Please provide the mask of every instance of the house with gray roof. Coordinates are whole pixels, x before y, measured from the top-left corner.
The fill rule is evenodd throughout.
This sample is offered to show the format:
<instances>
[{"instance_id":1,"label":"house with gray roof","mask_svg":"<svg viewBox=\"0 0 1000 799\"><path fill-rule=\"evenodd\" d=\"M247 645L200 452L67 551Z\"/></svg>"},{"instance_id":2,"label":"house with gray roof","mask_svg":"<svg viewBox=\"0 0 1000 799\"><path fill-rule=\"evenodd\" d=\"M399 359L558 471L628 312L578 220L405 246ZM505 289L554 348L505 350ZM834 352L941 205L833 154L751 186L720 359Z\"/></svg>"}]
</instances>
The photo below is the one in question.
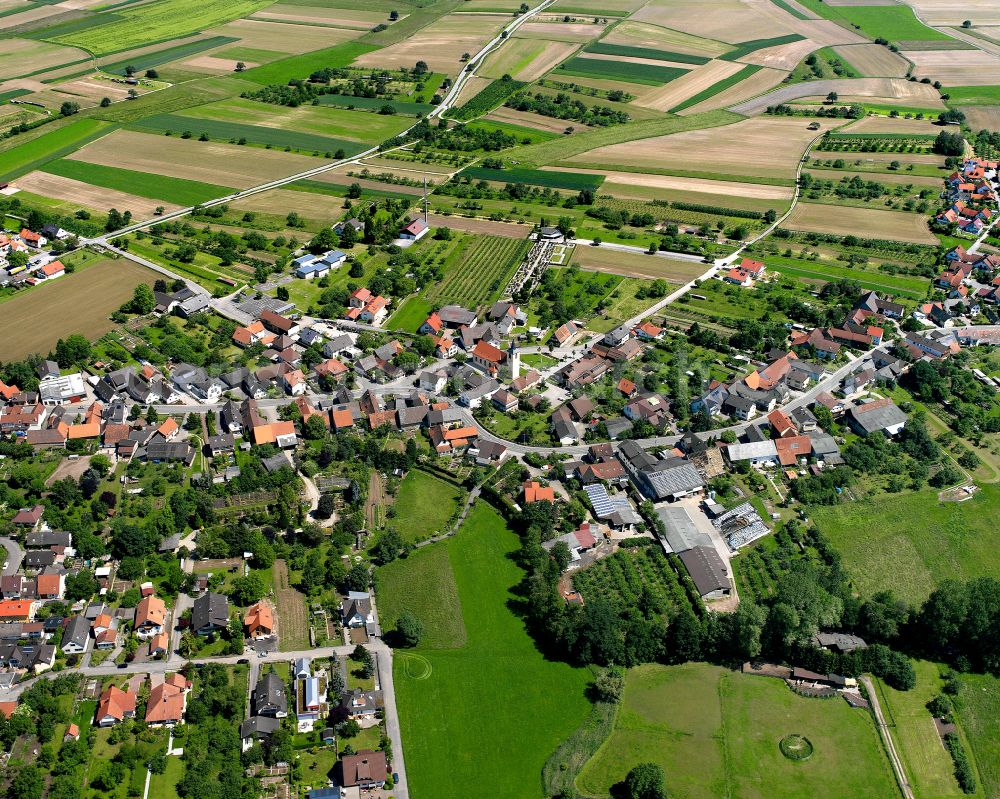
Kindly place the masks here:
<instances>
[{"instance_id":1,"label":"house with gray roof","mask_svg":"<svg viewBox=\"0 0 1000 799\"><path fill-rule=\"evenodd\" d=\"M69 619L65 627L61 644L62 651L67 654L81 654L86 651L90 637L90 623L83 615L77 615Z\"/></svg>"},{"instance_id":2,"label":"house with gray roof","mask_svg":"<svg viewBox=\"0 0 1000 799\"><path fill-rule=\"evenodd\" d=\"M644 451L638 443L630 439L621 444L616 454L633 481L643 494L654 501L671 501L700 492L704 487L704 481L694 465L684 458L676 457L658 458Z\"/></svg>"},{"instance_id":3,"label":"house with gray roof","mask_svg":"<svg viewBox=\"0 0 1000 799\"><path fill-rule=\"evenodd\" d=\"M904 427L907 421L907 415L889 398L882 398L875 401L853 406L848 410L847 417L848 424L854 432L861 436L866 436L876 432L880 432L889 437L897 435Z\"/></svg>"},{"instance_id":4,"label":"house with gray roof","mask_svg":"<svg viewBox=\"0 0 1000 799\"><path fill-rule=\"evenodd\" d=\"M211 592L207 592L198 597L194 602L191 619L191 629L199 635L207 635L229 628L229 608L227 596Z\"/></svg>"}]
</instances>

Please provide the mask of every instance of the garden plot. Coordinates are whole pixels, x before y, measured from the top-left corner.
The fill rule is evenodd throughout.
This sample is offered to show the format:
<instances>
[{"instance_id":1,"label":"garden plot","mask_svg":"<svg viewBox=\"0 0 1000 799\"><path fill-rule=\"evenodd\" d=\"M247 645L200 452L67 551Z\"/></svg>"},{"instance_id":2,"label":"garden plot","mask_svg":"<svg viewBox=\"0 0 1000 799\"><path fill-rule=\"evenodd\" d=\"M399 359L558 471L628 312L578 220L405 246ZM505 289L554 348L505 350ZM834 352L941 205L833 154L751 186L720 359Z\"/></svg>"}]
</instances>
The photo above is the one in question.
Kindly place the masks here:
<instances>
[{"instance_id":1,"label":"garden plot","mask_svg":"<svg viewBox=\"0 0 1000 799\"><path fill-rule=\"evenodd\" d=\"M0 49L0 81L20 76L38 73L55 67L85 59L88 55L79 49L27 39L6 39ZM5 18L0 17L0 22Z\"/></svg>"},{"instance_id":2,"label":"garden plot","mask_svg":"<svg viewBox=\"0 0 1000 799\"><path fill-rule=\"evenodd\" d=\"M72 159L92 163L149 173L153 182L156 174L241 188L245 188L300 172L316 166L318 162L310 157L276 151L212 142L202 142L123 130L119 130L91 144L72 155Z\"/></svg>"},{"instance_id":3,"label":"garden plot","mask_svg":"<svg viewBox=\"0 0 1000 799\"><path fill-rule=\"evenodd\" d=\"M505 16L485 13L470 15L451 14L434 22L403 41L364 55L357 59L356 63L361 66L381 67L390 69L402 67L411 68L417 60L424 60L432 71L455 75L462 67L461 57L466 53L476 54L510 19Z\"/></svg>"},{"instance_id":4,"label":"garden plot","mask_svg":"<svg viewBox=\"0 0 1000 799\"><path fill-rule=\"evenodd\" d=\"M625 166L640 171L684 172L695 167L700 171L717 173L722 177L728 174L791 179L801 156L817 133L808 129L806 120L791 118L758 118L726 126L724 130L702 129L601 147L570 158L566 163L594 168ZM837 122L825 120L820 122L822 131L833 127Z\"/></svg>"},{"instance_id":5,"label":"garden plot","mask_svg":"<svg viewBox=\"0 0 1000 799\"><path fill-rule=\"evenodd\" d=\"M103 213L113 207L122 212L131 211L134 218L141 219L150 218L157 207L162 207L168 212L180 207L163 202L140 197L123 192L92 185L85 182L40 171L36 171L18 179L16 184L20 189L39 195L72 203L81 208Z\"/></svg>"},{"instance_id":6,"label":"garden plot","mask_svg":"<svg viewBox=\"0 0 1000 799\"><path fill-rule=\"evenodd\" d=\"M212 29L210 34L239 38L231 46L279 52L289 54L298 54L330 47L357 37L360 33L354 30L268 22L254 19L240 19Z\"/></svg>"},{"instance_id":7,"label":"garden plot","mask_svg":"<svg viewBox=\"0 0 1000 799\"><path fill-rule=\"evenodd\" d=\"M856 44L833 47L834 52L843 59L858 72L865 77L905 77L909 68L908 62L898 54L893 52L886 47L874 44Z\"/></svg>"},{"instance_id":8,"label":"garden plot","mask_svg":"<svg viewBox=\"0 0 1000 799\"><path fill-rule=\"evenodd\" d=\"M773 91L730 107L732 111L745 115L761 114L769 105L775 105L809 97L825 98L829 92L837 92L842 103L846 102L844 98L850 96L892 102L901 102L910 106L932 108L941 106L940 95L931 85L918 83L899 78L863 78L859 79L835 79L814 81L783 86Z\"/></svg>"},{"instance_id":9,"label":"garden plot","mask_svg":"<svg viewBox=\"0 0 1000 799\"><path fill-rule=\"evenodd\" d=\"M730 107L733 103L738 103L767 91L782 83L789 73L779 70L763 68L730 87L726 88L702 101L677 112L684 116Z\"/></svg>"},{"instance_id":10,"label":"garden plot","mask_svg":"<svg viewBox=\"0 0 1000 799\"><path fill-rule=\"evenodd\" d=\"M707 57L717 57L729 51L731 46L725 43L692 35L660 26L631 20L627 20L618 25L605 37L601 40L602 44L615 44L665 50Z\"/></svg>"},{"instance_id":11,"label":"garden plot","mask_svg":"<svg viewBox=\"0 0 1000 799\"><path fill-rule=\"evenodd\" d=\"M946 86L962 85L986 86L1000 83L1000 57L980 50L945 50L923 51L906 50L902 54L915 64L914 75L919 78L927 77L939 81Z\"/></svg>"},{"instance_id":12,"label":"garden plot","mask_svg":"<svg viewBox=\"0 0 1000 799\"><path fill-rule=\"evenodd\" d=\"M793 230L818 232L844 236L861 234L869 238L911 242L934 245L938 244L938 239L928 231L926 218L920 215L872 208L861 208L810 203L799 203L783 226Z\"/></svg>"},{"instance_id":13,"label":"garden plot","mask_svg":"<svg viewBox=\"0 0 1000 799\"><path fill-rule=\"evenodd\" d=\"M575 52L577 47L574 43L515 37L504 46L488 57L479 71L484 77L499 78L506 74L520 81L531 82L541 77Z\"/></svg>"},{"instance_id":14,"label":"garden plot","mask_svg":"<svg viewBox=\"0 0 1000 799\"><path fill-rule=\"evenodd\" d=\"M741 71L744 67L740 63L721 60L712 60L706 64L694 67L690 71L662 87L644 93L633 102L638 105L662 111L667 111L723 80Z\"/></svg>"}]
</instances>

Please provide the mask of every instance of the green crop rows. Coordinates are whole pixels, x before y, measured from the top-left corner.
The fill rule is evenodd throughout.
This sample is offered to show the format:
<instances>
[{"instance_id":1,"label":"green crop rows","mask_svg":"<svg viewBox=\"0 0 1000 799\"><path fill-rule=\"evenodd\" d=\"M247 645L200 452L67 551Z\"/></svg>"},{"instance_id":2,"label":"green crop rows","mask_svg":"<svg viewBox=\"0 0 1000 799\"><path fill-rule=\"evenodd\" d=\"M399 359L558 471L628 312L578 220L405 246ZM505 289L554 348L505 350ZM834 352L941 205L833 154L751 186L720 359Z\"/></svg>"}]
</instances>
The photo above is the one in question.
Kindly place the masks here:
<instances>
[{"instance_id":1,"label":"green crop rows","mask_svg":"<svg viewBox=\"0 0 1000 799\"><path fill-rule=\"evenodd\" d=\"M651 85L660 85L670 82L688 71L678 68L622 61L611 61L577 56L563 63L557 68L556 73L623 81Z\"/></svg>"},{"instance_id":2,"label":"green crop rows","mask_svg":"<svg viewBox=\"0 0 1000 799\"><path fill-rule=\"evenodd\" d=\"M205 133L209 138L238 141L243 138L249 143L314 152L333 152L342 149L350 156L367 149L364 145L350 140L318 135L295 130L244 124L210 119L189 117L178 114L161 114L142 119L132 125L136 128L160 133L171 131L177 134L189 132L196 136Z\"/></svg>"},{"instance_id":3,"label":"green crop rows","mask_svg":"<svg viewBox=\"0 0 1000 799\"><path fill-rule=\"evenodd\" d=\"M518 184L524 184L580 191L586 189L596 190L604 180L605 176L565 171L546 171L526 168L496 169L475 166L464 169L460 174L464 177L469 177L474 180L484 180Z\"/></svg>"},{"instance_id":4,"label":"green crop rows","mask_svg":"<svg viewBox=\"0 0 1000 799\"><path fill-rule=\"evenodd\" d=\"M59 160L45 165L44 172L139 196L187 206L204 202L233 193L234 188L165 176L72 160Z\"/></svg>"},{"instance_id":5,"label":"green crop rows","mask_svg":"<svg viewBox=\"0 0 1000 799\"><path fill-rule=\"evenodd\" d=\"M605 55L614 55L626 57L636 57L697 65L707 64L711 59L701 56L637 46L610 44L601 42L585 48L584 52Z\"/></svg>"},{"instance_id":6,"label":"green crop rows","mask_svg":"<svg viewBox=\"0 0 1000 799\"><path fill-rule=\"evenodd\" d=\"M103 72L124 75L126 68L130 66L140 71L155 67L214 48L237 41L235 37L215 36L149 53L136 56L132 58L100 65Z\"/></svg>"},{"instance_id":7,"label":"green crop rows","mask_svg":"<svg viewBox=\"0 0 1000 799\"><path fill-rule=\"evenodd\" d=\"M487 302L498 294L521 261L528 248L528 241L499 236L478 236L460 242L460 261L447 271L445 278L428 292L425 298L429 301L437 303L456 303L468 307L474 307Z\"/></svg>"},{"instance_id":8,"label":"green crop rows","mask_svg":"<svg viewBox=\"0 0 1000 799\"><path fill-rule=\"evenodd\" d=\"M740 43L732 50L724 54L722 58L726 60L735 60L759 50L799 41L806 38L799 34L787 34L787 35L764 39L752 40Z\"/></svg>"},{"instance_id":9,"label":"green crop rows","mask_svg":"<svg viewBox=\"0 0 1000 799\"><path fill-rule=\"evenodd\" d=\"M685 100L676 106L670 109L670 113L676 113L702 102L722 92L746 79L762 68L758 65L749 65L732 75L719 81Z\"/></svg>"},{"instance_id":10,"label":"green crop rows","mask_svg":"<svg viewBox=\"0 0 1000 799\"><path fill-rule=\"evenodd\" d=\"M318 104L346 108L353 108L365 110L378 110L388 105L392 107L396 112L401 114L424 115L433 110L434 106L430 104L377 98L358 97L338 94L325 94L316 99Z\"/></svg>"},{"instance_id":11,"label":"green crop rows","mask_svg":"<svg viewBox=\"0 0 1000 799\"><path fill-rule=\"evenodd\" d=\"M488 113L503 103L512 95L527 85L523 82L510 79L499 79L492 82L460 107L448 114L454 118L460 120L470 120Z\"/></svg>"}]
</instances>

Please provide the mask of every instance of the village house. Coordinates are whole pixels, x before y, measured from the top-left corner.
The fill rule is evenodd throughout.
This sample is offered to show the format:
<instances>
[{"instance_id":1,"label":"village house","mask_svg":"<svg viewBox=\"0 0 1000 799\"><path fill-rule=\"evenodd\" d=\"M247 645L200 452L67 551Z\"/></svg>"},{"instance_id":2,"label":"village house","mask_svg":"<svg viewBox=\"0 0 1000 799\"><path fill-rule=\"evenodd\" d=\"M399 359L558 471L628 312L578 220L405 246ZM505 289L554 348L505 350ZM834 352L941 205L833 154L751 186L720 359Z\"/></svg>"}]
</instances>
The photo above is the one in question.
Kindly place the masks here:
<instances>
[{"instance_id":1,"label":"village house","mask_svg":"<svg viewBox=\"0 0 1000 799\"><path fill-rule=\"evenodd\" d=\"M150 692L146 708L145 721L148 726L171 726L182 722L186 708L187 697L192 684L180 673L176 673L169 676L161 683L153 687Z\"/></svg>"},{"instance_id":2,"label":"village house","mask_svg":"<svg viewBox=\"0 0 1000 799\"><path fill-rule=\"evenodd\" d=\"M109 685L101 694L95 716L95 725L102 727L109 727L135 717L137 697L135 693L130 690L123 690L113 685Z\"/></svg>"}]
</instances>

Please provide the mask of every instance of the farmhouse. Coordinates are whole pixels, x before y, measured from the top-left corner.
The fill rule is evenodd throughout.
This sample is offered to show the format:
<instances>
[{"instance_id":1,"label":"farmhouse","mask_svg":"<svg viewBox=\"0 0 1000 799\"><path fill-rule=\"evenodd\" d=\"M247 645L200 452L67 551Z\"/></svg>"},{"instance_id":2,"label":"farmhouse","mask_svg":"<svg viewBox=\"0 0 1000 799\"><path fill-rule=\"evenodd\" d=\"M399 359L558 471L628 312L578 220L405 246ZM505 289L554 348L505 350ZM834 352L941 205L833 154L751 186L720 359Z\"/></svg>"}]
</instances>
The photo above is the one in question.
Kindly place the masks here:
<instances>
[{"instance_id":1,"label":"farmhouse","mask_svg":"<svg viewBox=\"0 0 1000 799\"><path fill-rule=\"evenodd\" d=\"M571 562L579 562L582 554L596 548L598 540L594 533L599 532L596 525L585 523L577 530L551 539L542 543L543 548L550 552L557 543L564 543L568 547L571 557Z\"/></svg>"},{"instance_id":2,"label":"farmhouse","mask_svg":"<svg viewBox=\"0 0 1000 799\"><path fill-rule=\"evenodd\" d=\"M899 433L904 427L907 421L907 415L888 398L884 398L850 408L847 415L849 425L854 432L863 437L875 432L881 432L887 436L893 436Z\"/></svg>"},{"instance_id":3,"label":"farmhouse","mask_svg":"<svg viewBox=\"0 0 1000 799\"><path fill-rule=\"evenodd\" d=\"M405 226L399 233L399 238L408 241L417 241L429 232L429 228L425 218L419 217Z\"/></svg>"},{"instance_id":4,"label":"farmhouse","mask_svg":"<svg viewBox=\"0 0 1000 799\"><path fill-rule=\"evenodd\" d=\"M660 459L647 453L636 441L628 440L622 443L617 454L619 459L635 484L643 494L654 501L672 501L687 496L699 493L704 487L704 481L692 463L683 458L672 456Z\"/></svg>"},{"instance_id":5,"label":"farmhouse","mask_svg":"<svg viewBox=\"0 0 1000 799\"><path fill-rule=\"evenodd\" d=\"M732 592L732 584L726 565L714 547L710 546L697 546L693 548L680 553L679 557L686 567L699 594L705 599L712 599L727 596Z\"/></svg>"}]
</instances>

